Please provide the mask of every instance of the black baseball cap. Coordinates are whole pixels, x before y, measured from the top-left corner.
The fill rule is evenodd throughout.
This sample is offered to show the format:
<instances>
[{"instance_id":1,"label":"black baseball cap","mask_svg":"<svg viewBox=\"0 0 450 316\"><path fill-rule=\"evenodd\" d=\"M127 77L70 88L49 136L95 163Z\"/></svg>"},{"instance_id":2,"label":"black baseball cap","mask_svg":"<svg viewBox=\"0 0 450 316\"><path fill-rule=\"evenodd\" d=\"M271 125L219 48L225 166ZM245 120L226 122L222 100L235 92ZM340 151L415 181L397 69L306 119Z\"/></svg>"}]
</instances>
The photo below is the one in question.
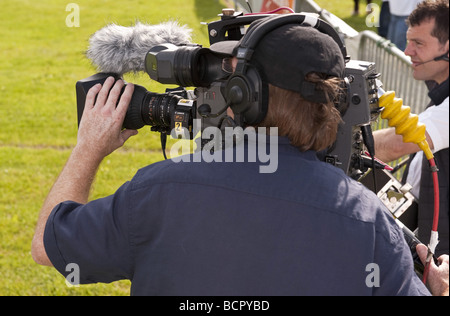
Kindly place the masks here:
<instances>
[{"instance_id":1,"label":"black baseball cap","mask_svg":"<svg viewBox=\"0 0 450 316\"><path fill-rule=\"evenodd\" d=\"M251 64L257 65L258 69L263 72L263 78L269 83L280 88L297 92L308 100L321 103L326 101L326 96L316 89L314 84L305 80L305 76L311 72L322 73L328 76L343 78L345 73L345 62L343 54L338 44L330 35L323 33L311 26L296 24L286 24L275 29L267 34L258 43L250 60ZM223 41L212 45L211 50L231 56L236 56L241 41ZM255 27L266 19L262 19L251 23L250 28Z\"/></svg>"}]
</instances>

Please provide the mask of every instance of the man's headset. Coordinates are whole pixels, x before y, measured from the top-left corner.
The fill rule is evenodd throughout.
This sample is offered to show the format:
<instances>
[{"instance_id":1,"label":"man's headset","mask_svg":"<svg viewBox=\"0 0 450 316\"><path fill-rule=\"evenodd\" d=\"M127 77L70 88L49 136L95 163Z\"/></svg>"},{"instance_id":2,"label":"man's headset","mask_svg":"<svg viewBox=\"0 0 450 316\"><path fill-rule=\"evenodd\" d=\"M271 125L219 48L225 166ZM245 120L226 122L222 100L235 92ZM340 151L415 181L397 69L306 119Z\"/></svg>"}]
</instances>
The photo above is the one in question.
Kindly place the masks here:
<instances>
[{"instance_id":1,"label":"man's headset","mask_svg":"<svg viewBox=\"0 0 450 316\"><path fill-rule=\"evenodd\" d=\"M449 62L449 52L446 53L431 60L424 62L418 64L422 65L432 62L444 61Z\"/></svg>"},{"instance_id":2,"label":"man's headset","mask_svg":"<svg viewBox=\"0 0 450 316\"><path fill-rule=\"evenodd\" d=\"M238 61L235 72L227 81L225 91L225 97L227 101L227 105L232 109L235 116L235 120L238 125L255 125L262 121L266 115L268 107L268 89L267 84L262 79L260 74L254 66L250 63L254 50L263 37L272 31L282 26L289 24L295 24L313 27L321 32L331 36L339 46L345 60L348 61L347 52L346 48L337 31L330 25L322 20L310 15L300 14L290 14L271 17L250 28L241 40L235 50Z\"/></svg>"}]
</instances>

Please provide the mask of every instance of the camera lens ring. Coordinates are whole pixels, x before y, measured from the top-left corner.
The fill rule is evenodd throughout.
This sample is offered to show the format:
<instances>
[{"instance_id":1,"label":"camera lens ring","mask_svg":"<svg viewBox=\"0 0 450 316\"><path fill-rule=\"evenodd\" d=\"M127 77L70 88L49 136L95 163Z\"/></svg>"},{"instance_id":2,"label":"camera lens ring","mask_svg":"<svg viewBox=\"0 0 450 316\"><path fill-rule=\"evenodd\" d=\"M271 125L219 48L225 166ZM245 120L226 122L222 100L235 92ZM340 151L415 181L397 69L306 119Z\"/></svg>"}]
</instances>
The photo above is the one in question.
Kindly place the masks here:
<instances>
[{"instance_id":1,"label":"camera lens ring","mask_svg":"<svg viewBox=\"0 0 450 316\"><path fill-rule=\"evenodd\" d=\"M194 86L198 86L200 82L201 66L199 63L200 56L203 49L199 46L193 47L189 46L179 48L174 57L174 75L178 84L184 87Z\"/></svg>"}]
</instances>

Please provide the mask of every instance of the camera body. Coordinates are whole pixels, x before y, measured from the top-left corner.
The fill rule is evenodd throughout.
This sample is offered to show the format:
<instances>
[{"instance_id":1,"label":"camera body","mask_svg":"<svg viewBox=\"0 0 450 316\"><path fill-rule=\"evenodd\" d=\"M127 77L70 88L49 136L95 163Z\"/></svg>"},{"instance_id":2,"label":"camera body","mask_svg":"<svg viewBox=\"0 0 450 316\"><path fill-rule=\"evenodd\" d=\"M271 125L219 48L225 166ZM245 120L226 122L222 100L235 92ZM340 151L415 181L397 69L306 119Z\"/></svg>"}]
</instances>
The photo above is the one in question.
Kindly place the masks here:
<instances>
[{"instance_id":1,"label":"camera body","mask_svg":"<svg viewBox=\"0 0 450 316\"><path fill-rule=\"evenodd\" d=\"M147 91L144 87L136 85L134 93L123 124L124 128L139 129L146 125L151 126L151 130L177 138L194 138L193 129L194 119L201 119L201 132L208 127L222 128L227 115L226 111L229 106L227 99L227 79L231 75L223 70L222 62L226 56L195 44L175 45L169 43L156 45L149 50L145 57L145 70L152 79L164 84L177 84L180 88L167 90L165 94L158 94ZM361 127L367 127L376 118L379 111L377 94L378 80L374 63L347 59L345 95L338 106L343 114L343 122L340 126L335 144L324 152L318 154L321 159L336 166L355 179L361 176L369 167L364 162L364 146L367 136ZM245 34L245 27L257 20L270 16L265 14L244 16L241 12L236 12L231 15L221 15L221 19L208 25L210 44L231 40L240 40ZM100 73L79 81L76 83L77 97L78 123L83 112L87 91L96 84L104 82L109 75L119 80L120 75ZM202 139L201 149L209 140ZM194 87L193 92L185 89L190 87Z\"/></svg>"},{"instance_id":2,"label":"camera body","mask_svg":"<svg viewBox=\"0 0 450 316\"><path fill-rule=\"evenodd\" d=\"M355 179L359 179L372 166L368 157L364 155L365 151L364 146L368 147L373 146L364 139L372 135L364 135L364 133L371 133L370 127L371 122L376 120L380 111L377 93L380 82L376 79L380 76L376 71L375 63L366 61L350 60L346 65L346 95L341 101L340 107L345 108L342 117L343 123L339 127L336 141L330 149L323 153L323 160L344 170L346 174Z\"/></svg>"}]
</instances>

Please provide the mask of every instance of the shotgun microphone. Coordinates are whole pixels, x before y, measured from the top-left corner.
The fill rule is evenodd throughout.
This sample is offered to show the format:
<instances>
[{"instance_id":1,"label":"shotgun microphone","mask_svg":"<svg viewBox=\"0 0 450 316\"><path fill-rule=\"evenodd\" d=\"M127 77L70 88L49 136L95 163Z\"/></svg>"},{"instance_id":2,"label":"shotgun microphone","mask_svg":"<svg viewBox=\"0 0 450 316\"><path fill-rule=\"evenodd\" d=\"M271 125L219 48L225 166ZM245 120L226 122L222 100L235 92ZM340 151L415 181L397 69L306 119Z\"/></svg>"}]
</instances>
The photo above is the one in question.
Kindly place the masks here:
<instances>
[{"instance_id":1,"label":"shotgun microphone","mask_svg":"<svg viewBox=\"0 0 450 316\"><path fill-rule=\"evenodd\" d=\"M126 27L114 24L109 24L96 32L89 38L89 47L86 54L98 71L105 73L114 73L120 76L129 72L136 72L145 71L145 58L149 50L153 47L160 44L169 43L176 45L187 44L191 43L191 36L192 30L185 25L181 26L175 21L171 21L155 25L150 25L137 22L134 26Z\"/></svg>"}]
</instances>

